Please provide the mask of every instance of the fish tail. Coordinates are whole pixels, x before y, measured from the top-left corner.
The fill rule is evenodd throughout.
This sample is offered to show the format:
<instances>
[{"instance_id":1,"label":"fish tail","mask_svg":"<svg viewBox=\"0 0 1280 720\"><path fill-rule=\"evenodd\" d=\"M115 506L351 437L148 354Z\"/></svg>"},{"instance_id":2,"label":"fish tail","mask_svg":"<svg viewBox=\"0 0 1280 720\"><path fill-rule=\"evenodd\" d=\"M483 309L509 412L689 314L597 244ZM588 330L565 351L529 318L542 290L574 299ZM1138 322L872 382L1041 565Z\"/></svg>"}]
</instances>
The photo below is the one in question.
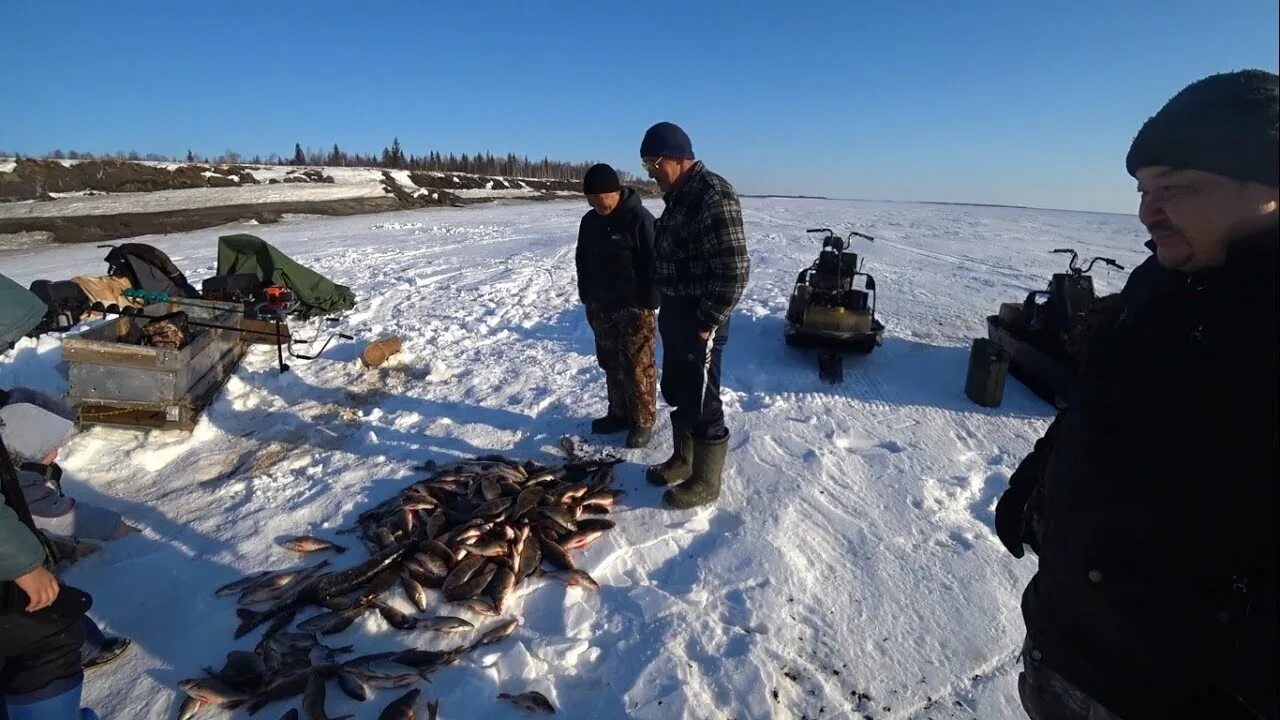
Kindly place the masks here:
<instances>
[{"instance_id":1,"label":"fish tail","mask_svg":"<svg viewBox=\"0 0 1280 720\"><path fill-rule=\"evenodd\" d=\"M248 608L237 608L236 613L241 622L235 633L234 637L238 639L262 624L266 619L267 611L255 611Z\"/></svg>"}]
</instances>

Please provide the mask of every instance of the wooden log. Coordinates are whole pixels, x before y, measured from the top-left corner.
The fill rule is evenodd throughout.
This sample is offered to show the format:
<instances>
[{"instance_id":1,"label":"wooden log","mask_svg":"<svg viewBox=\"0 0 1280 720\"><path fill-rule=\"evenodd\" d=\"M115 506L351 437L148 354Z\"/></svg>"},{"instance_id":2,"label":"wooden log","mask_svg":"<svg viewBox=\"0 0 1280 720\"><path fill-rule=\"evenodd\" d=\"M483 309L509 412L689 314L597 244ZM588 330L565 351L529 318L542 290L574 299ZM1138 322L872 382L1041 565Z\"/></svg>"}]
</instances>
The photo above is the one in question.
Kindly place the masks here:
<instances>
[{"instance_id":1,"label":"wooden log","mask_svg":"<svg viewBox=\"0 0 1280 720\"><path fill-rule=\"evenodd\" d=\"M400 351L402 347L401 339L396 336L389 336L369 343L361 353L361 361L365 368L373 368L381 366L389 358Z\"/></svg>"}]
</instances>

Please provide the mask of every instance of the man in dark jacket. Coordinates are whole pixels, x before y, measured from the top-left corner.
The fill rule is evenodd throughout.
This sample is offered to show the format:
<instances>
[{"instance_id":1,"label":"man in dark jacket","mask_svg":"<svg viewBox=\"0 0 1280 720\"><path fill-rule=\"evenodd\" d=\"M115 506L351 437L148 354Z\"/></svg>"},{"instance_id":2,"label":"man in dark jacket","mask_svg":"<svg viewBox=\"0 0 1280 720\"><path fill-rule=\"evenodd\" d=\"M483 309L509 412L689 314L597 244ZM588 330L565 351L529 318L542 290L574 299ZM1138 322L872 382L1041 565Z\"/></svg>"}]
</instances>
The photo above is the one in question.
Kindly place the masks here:
<instances>
[{"instance_id":1,"label":"man in dark jacket","mask_svg":"<svg viewBox=\"0 0 1280 720\"><path fill-rule=\"evenodd\" d=\"M1039 570L1023 594L1022 609L1028 630L1018 691L1031 718L1276 718L1277 263L1278 221L1277 75L1259 70L1215 75L1184 88L1141 128L1126 161L1141 193L1139 217L1150 232L1153 256L1133 272L1109 321L1101 323L1089 343L1073 398L1014 474L996 509L996 530L1015 558L1029 545L1039 556Z\"/></svg>"},{"instance_id":2,"label":"man in dark jacket","mask_svg":"<svg viewBox=\"0 0 1280 720\"><path fill-rule=\"evenodd\" d=\"M97 717L88 711L82 712L79 706L82 688L81 649L84 642L84 613L89 609L90 597L74 588L61 587L56 578L45 566L48 554L24 501L10 457L0 433L0 489L4 495L0 509L0 705L0 717L41 719Z\"/></svg>"},{"instance_id":3,"label":"man in dark jacket","mask_svg":"<svg viewBox=\"0 0 1280 720\"><path fill-rule=\"evenodd\" d=\"M652 280L654 218L642 204L637 190L622 186L615 169L602 163L590 168L583 178L584 192L592 209L582 217L577 241L576 258L579 294L595 336L598 361L607 378L608 414L592 421L592 432L604 434L629 430L626 447L643 448L649 443L656 414L656 373L654 355L656 340L655 312L659 299Z\"/></svg>"},{"instance_id":4,"label":"man in dark jacket","mask_svg":"<svg viewBox=\"0 0 1280 720\"><path fill-rule=\"evenodd\" d=\"M664 192L665 210L657 223L655 245L655 281L662 295L659 326L663 341L662 394L672 410L673 454L668 460L649 468L646 475L651 483L672 487L663 494L666 506L682 509L713 502L719 495L729 438L720 397L721 356L729 337L730 314L740 299L749 276L749 262L739 200L733 186L695 159L689 136L675 124L663 122L648 129L639 150L646 170Z\"/></svg>"}]
</instances>

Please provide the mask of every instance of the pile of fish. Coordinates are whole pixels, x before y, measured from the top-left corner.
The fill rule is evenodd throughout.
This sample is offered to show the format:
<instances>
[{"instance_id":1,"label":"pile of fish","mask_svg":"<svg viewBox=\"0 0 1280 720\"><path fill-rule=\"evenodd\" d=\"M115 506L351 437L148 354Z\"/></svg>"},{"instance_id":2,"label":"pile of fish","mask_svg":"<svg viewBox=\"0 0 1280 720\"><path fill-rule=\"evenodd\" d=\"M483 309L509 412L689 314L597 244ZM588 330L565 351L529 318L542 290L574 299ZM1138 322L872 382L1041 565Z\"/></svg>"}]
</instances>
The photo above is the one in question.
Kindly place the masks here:
<instances>
[{"instance_id":1,"label":"pile of fish","mask_svg":"<svg viewBox=\"0 0 1280 720\"><path fill-rule=\"evenodd\" d=\"M273 702L301 696L307 720L343 720L325 714L325 692L330 679L349 697L364 702L379 688L409 688L475 648L501 640L516 630L517 620L505 620L444 651L410 649L342 659L356 650L353 646L329 647L318 637L342 632L367 612L377 612L392 628L458 635L476 630L475 623L452 614L427 614L435 590L448 603L478 616L499 617L508 610L514 590L529 577L542 577L590 589L599 588L593 578L577 568L569 552L587 546L615 525L606 516L624 493L610 488L615 461L577 460L571 452L571 462L557 468L490 456L439 467L429 463L430 476L359 516L351 529L371 553L368 560L347 569L331 570L329 559L301 569L262 572L218 588L217 596L238 595L241 606L270 605L260 610L240 606L236 638L265 625L265 633L252 651L231 651L222 669L205 668L206 676L179 683L187 696L178 720L188 720L209 704L233 710L243 705L252 714ZM345 552L347 548L320 538L304 536L281 539L278 544L296 552ZM418 690L413 688L387 706L378 720L415 720ZM552 714L555 706L537 691L497 696L531 713ZM423 615L402 612L384 599L398 587ZM294 624L307 607L321 610ZM428 717L436 718L435 703L428 705ZM298 718L296 708L284 718Z\"/></svg>"}]
</instances>

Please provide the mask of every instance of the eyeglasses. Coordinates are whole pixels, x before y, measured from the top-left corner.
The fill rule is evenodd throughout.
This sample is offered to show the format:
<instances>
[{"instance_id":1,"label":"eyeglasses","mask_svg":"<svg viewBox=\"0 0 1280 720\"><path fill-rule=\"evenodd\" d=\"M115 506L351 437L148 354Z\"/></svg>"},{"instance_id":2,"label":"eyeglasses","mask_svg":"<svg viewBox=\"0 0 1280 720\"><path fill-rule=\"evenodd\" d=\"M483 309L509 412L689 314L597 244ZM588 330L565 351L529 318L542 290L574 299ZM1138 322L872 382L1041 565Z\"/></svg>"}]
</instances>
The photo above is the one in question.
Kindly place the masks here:
<instances>
[{"instance_id":1,"label":"eyeglasses","mask_svg":"<svg viewBox=\"0 0 1280 720\"><path fill-rule=\"evenodd\" d=\"M651 161L642 159L642 165L646 170L651 172L657 170L658 166L662 159L663 158L659 157Z\"/></svg>"}]
</instances>

